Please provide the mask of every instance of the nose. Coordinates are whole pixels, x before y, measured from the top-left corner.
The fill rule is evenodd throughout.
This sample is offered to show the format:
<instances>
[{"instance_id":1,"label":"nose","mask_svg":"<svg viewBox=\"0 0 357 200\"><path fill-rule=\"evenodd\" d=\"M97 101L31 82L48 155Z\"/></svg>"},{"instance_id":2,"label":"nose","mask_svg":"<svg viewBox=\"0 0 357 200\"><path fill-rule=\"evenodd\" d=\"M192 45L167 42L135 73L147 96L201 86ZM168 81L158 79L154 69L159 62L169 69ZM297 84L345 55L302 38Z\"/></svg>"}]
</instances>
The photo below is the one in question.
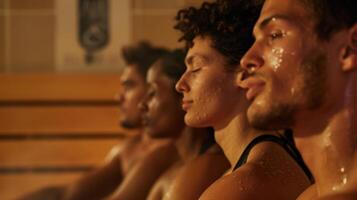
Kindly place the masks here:
<instances>
[{"instance_id":1,"label":"nose","mask_svg":"<svg viewBox=\"0 0 357 200\"><path fill-rule=\"evenodd\" d=\"M141 112L147 112L148 111L148 107L145 99L141 101L138 105L139 108Z\"/></svg>"},{"instance_id":2,"label":"nose","mask_svg":"<svg viewBox=\"0 0 357 200\"><path fill-rule=\"evenodd\" d=\"M264 65L264 60L262 56L262 54L259 50L258 46L255 44L253 44L253 45L246 53L242 58L240 62L242 68L244 72L250 74L254 72L260 68Z\"/></svg>"},{"instance_id":3,"label":"nose","mask_svg":"<svg viewBox=\"0 0 357 200\"><path fill-rule=\"evenodd\" d=\"M182 94L185 92L187 92L191 89L190 88L188 84L186 78L187 80L187 73L185 72L178 81L175 86L176 91Z\"/></svg>"},{"instance_id":4,"label":"nose","mask_svg":"<svg viewBox=\"0 0 357 200\"><path fill-rule=\"evenodd\" d=\"M114 100L117 100L120 106L124 101L124 97L122 93L123 92L119 92L117 93L116 93L114 98L116 99Z\"/></svg>"},{"instance_id":5,"label":"nose","mask_svg":"<svg viewBox=\"0 0 357 200\"><path fill-rule=\"evenodd\" d=\"M242 87L242 83L245 78L246 78L247 74L245 71L241 71L237 72L235 81L236 85L236 86L241 87Z\"/></svg>"}]
</instances>

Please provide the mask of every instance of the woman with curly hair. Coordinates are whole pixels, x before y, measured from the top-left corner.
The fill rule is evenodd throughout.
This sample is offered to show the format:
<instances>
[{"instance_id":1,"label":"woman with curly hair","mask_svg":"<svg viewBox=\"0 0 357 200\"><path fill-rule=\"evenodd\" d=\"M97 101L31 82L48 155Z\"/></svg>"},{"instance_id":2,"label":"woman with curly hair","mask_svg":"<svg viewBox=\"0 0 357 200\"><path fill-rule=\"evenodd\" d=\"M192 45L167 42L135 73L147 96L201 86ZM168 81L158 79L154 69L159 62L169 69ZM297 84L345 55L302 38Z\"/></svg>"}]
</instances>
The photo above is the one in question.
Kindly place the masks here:
<instances>
[{"instance_id":1,"label":"woman with curly hair","mask_svg":"<svg viewBox=\"0 0 357 200\"><path fill-rule=\"evenodd\" d=\"M200 199L205 200L212 200L221 199L228 200L245 199L250 200L259 199L290 200L294 199L310 185L312 180L311 175L289 135L280 131L266 132L254 129L249 124L246 117L246 111L248 103L244 95L245 91L236 84L237 77L243 76L239 63L240 59L249 48L254 40L251 33L255 22L258 17L263 2L238 0L232 1L224 0L211 3L203 3L200 8L187 8L178 12L176 29L182 32L181 40L185 42L188 49L185 61L187 69L176 86L177 91L183 94L182 107L186 112L185 117L185 123L190 126L197 127L206 127L210 126L214 128L216 140L223 150L231 165L231 170L205 190Z\"/></svg>"}]
</instances>

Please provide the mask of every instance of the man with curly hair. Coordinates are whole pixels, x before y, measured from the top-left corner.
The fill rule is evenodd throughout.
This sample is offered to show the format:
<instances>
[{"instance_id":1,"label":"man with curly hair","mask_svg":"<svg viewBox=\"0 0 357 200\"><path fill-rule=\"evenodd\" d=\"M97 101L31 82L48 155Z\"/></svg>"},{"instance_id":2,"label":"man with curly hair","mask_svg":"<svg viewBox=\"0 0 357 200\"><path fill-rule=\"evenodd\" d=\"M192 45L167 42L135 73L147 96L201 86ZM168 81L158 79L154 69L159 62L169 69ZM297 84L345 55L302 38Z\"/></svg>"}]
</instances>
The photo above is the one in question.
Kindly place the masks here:
<instances>
[{"instance_id":1,"label":"man with curly hair","mask_svg":"<svg viewBox=\"0 0 357 200\"><path fill-rule=\"evenodd\" d=\"M222 0L212 3L203 3L200 8L191 7L178 12L176 29L182 32L181 40L185 42L188 49L186 57L186 71L176 85L176 89L183 94L182 108L186 111L185 121L189 126L200 127L212 126L215 130L215 137L217 142L222 148L231 165L231 169L224 175L207 188L200 198L202 200L222 199L227 200L251 200L258 199L293 200L311 184L310 174L297 151L291 138L288 134L278 133L278 131L264 132L253 129L249 124L246 118L246 110L248 103L245 99L244 92L236 83L236 76L241 75L239 63L241 58L255 40L251 35L253 26L259 15L262 4L261 2L234 0L236 1Z\"/></svg>"}]
</instances>

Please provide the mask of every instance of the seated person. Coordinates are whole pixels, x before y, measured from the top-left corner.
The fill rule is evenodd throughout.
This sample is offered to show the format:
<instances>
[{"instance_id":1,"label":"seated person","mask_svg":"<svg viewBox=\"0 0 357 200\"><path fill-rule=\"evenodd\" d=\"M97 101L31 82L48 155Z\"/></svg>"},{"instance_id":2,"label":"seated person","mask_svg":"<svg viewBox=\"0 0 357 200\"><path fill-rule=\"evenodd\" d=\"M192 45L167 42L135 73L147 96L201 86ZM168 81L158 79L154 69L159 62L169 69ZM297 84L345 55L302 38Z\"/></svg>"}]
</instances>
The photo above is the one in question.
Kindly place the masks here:
<instances>
[{"instance_id":1,"label":"seated person","mask_svg":"<svg viewBox=\"0 0 357 200\"><path fill-rule=\"evenodd\" d=\"M293 131L297 146L316 180L316 184L304 192L298 199L348 200L357 199L357 176L355 175L357 159L357 19L357 0L266 0L259 18L254 29L254 35L256 40L240 62L246 74L240 84L243 88L247 89L247 98L251 103L247 111L248 119L253 126L268 130L290 127Z\"/></svg>"},{"instance_id":2,"label":"seated person","mask_svg":"<svg viewBox=\"0 0 357 200\"><path fill-rule=\"evenodd\" d=\"M173 164L160 178L155 184L151 190L147 200L173 199L174 195L170 192L173 180L181 173L184 166L198 157L207 153L207 146L203 149L203 145L207 145L207 142L212 142L212 137L209 137L209 129L198 129L187 127L184 123L184 113L181 107L181 95L175 91L175 83L185 70L184 63L184 52L180 50L176 50L160 58L149 70L147 75L148 91L147 95L142 104L142 109L145 111L144 118L145 129L152 138L173 138L179 157L178 161ZM213 157L216 160L222 161L212 166L204 166L207 168L209 167L216 170L206 170L205 177L198 180L193 180L197 183L192 186L201 188L206 186L225 171L227 165L222 154L219 160L219 156ZM208 159L207 164L214 162Z\"/></svg>"},{"instance_id":3,"label":"seated person","mask_svg":"<svg viewBox=\"0 0 357 200\"><path fill-rule=\"evenodd\" d=\"M121 110L120 121L122 126L131 130L138 130L136 135L127 139L121 144L113 148L103 165L82 177L74 183L68 186L62 186L45 188L25 196L19 199L25 200L46 199L82 200L95 199L101 199L115 192L116 196L126 200L133 199L144 199L148 193L151 186L164 170L169 167L176 157L176 150L172 142L168 140L156 139L151 138L148 134L143 131L142 120L142 114L138 106L139 103L146 94L147 88L145 78L148 69L154 61L168 51L164 49L155 47L143 42L136 45L123 48L122 53L123 57L127 64L121 76L119 99L119 107ZM140 182L133 191L133 184L137 184L137 182ZM155 164L151 161L156 158ZM149 171L149 164L151 167Z\"/></svg>"},{"instance_id":4,"label":"seated person","mask_svg":"<svg viewBox=\"0 0 357 200\"><path fill-rule=\"evenodd\" d=\"M189 49L186 58L187 69L176 85L176 89L183 94L182 108L186 111L185 120L187 125L197 127L206 127L210 126L214 128L216 141L222 148L231 165L231 169L227 173L206 189L200 198L202 200L222 199L227 200L246 200L258 199L293 200L310 185L310 174L291 140L275 131L266 132L254 129L249 124L246 118L246 110L248 103L245 99L244 92L236 83L237 74L241 76L239 63L240 59L250 46L253 41L251 34L252 28L259 15L261 4L247 3L239 1L227 1L208 3L203 3L200 8L190 8L179 11L176 28L184 35L180 38L185 41Z\"/></svg>"}]
</instances>

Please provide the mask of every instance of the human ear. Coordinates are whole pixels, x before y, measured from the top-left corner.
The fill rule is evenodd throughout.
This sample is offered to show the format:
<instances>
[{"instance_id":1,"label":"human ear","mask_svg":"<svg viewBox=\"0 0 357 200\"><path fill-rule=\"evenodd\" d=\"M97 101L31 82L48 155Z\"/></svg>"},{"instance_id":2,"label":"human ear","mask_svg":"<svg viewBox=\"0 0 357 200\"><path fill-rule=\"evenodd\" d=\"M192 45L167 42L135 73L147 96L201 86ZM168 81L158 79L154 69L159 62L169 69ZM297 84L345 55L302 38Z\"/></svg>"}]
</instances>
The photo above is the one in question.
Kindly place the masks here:
<instances>
[{"instance_id":1,"label":"human ear","mask_svg":"<svg viewBox=\"0 0 357 200\"><path fill-rule=\"evenodd\" d=\"M357 24L355 24L349 29L347 45L342 49L340 57L340 60L342 64L342 70L346 72L349 71L357 69Z\"/></svg>"}]
</instances>

